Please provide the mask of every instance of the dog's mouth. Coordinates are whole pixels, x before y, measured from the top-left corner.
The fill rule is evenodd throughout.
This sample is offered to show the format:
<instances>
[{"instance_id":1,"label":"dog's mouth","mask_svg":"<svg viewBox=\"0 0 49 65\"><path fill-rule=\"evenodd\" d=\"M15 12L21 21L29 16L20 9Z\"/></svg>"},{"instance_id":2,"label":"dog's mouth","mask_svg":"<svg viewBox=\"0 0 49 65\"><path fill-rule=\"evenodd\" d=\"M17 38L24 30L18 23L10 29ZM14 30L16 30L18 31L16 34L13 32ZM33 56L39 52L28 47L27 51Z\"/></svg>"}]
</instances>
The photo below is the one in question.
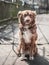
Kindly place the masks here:
<instances>
[{"instance_id":1,"label":"dog's mouth","mask_svg":"<svg viewBox=\"0 0 49 65\"><path fill-rule=\"evenodd\" d=\"M29 25L31 23L27 21L26 21L25 25Z\"/></svg>"}]
</instances>

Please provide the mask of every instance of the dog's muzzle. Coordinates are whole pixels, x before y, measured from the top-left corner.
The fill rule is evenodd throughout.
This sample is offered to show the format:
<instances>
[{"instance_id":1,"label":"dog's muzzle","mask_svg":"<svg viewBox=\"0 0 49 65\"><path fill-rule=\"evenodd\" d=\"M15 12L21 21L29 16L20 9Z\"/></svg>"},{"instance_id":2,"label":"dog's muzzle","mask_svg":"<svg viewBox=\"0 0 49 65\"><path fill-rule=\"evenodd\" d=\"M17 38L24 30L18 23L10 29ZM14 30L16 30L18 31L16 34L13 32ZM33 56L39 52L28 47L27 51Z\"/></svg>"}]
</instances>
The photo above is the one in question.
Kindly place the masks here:
<instances>
[{"instance_id":1,"label":"dog's muzzle","mask_svg":"<svg viewBox=\"0 0 49 65\"><path fill-rule=\"evenodd\" d=\"M28 16L27 15L24 19L24 23L27 24L29 24L31 22L31 18Z\"/></svg>"}]
</instances>

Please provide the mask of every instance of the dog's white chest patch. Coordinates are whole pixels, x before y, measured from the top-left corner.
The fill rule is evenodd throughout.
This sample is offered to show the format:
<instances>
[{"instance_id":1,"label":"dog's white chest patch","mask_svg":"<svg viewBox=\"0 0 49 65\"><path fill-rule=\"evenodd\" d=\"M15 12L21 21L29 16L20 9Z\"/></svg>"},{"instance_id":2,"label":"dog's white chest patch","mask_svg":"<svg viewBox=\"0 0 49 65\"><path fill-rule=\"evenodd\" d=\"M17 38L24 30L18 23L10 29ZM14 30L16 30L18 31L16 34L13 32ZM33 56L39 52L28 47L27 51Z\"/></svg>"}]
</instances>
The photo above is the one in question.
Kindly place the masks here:
<instances>
[{"instance_id":1,"label":"dog's white chest patch","mask_svg":"<svg viewBox=\"0 0 49 65\"><path fill-rule=\"evenodd\" d=\"M27 30L23 32L23 37L26 43L30 43L31 41L32 34L30 30L27 29Z\"/></svg>"}]
</instances>

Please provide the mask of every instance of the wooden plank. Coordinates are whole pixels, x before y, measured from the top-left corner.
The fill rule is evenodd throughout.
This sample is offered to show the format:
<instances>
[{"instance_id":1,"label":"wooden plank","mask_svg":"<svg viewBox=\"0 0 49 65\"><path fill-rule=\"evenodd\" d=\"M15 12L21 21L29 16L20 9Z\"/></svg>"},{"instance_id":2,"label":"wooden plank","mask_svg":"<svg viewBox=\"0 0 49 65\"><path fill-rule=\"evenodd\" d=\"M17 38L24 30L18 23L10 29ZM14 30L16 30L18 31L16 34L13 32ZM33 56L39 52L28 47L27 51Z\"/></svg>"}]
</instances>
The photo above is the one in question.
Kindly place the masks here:
<instances>
[{"instance_id":1,"label":"wooden plank","mask_svg":"<svg viewBox=\"0 0 49 65\"><path fill-rule=\"evenodd\" d=\"M41 30L44 35L44 37L48 44L49 42L49 25L45 26L41 25L39 26Z\"/></svg>"},{"instance_id":2,"label":"wooden plank","mask_svg":"<svg viewBox=\"0 0 49 65\"><path fill-rule=\"evenodd\" d=\"M13 65L15 61L17 58L16 53L15 55L14 51L12 51L9 56L4 65Z\"/></svg>"},{"instance_id":3,"label":"wooden plank","mask_svg":"<svg viewBox=\"0 0 49 65\"><path fill-rule=\"evenodd\" d=\"M3 45L0 45L0 65L3 65L6 61L6 60L8 57L12 49L11 50L11 46L5 45L7 46Z\"/></svg>"},{"instance_id":4,"label":"wooden plank","mask_svg":"<svg viewBox=\"0 0 49 65\"><path fill-rule=\"evenodd\" d=\"M39 44L43 44L47 43L47 42L40 31L37 25L37 30L38 36L37 43Z\"/></svg>"}]
</instances>

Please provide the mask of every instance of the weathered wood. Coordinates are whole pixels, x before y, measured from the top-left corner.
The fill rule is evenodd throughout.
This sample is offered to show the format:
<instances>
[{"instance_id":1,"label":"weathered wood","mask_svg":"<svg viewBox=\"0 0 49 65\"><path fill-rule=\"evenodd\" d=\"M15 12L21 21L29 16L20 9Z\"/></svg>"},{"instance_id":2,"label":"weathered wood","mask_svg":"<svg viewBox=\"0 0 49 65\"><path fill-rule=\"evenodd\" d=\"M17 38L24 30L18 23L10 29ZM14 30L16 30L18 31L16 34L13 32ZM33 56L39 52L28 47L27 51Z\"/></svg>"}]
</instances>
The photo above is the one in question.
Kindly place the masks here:
<instances>
[{"instance_id":1,"label":"weathered wood","mask_svg":"<svg viewBox=\"0 0 49 65\"><path fill-rule=\"evenodd\" d=\"M0 38L0 41L2 41L2 45L0 44L0 65L20 65L21 64L21 65L49 65L49 44L47 44L47 42L40 31L40 32L39 27L37 31L38 32L38 36L40 37L38 38L38 43L40 43L41 45L37 45L38 48L38 53L39 55L36 55L35 59L34 60L31 60L31 61L27 59L25 59L23 61L21 61L20 57L18 59L17 56L14 51L12 50L12 46L11 45L4 45L4 43L10 44L10 42L9 42L10 40L9 41L6 39L6 37L5 38L2 37L2 38ZM46 14L43 14L43 15L39 15L37 17L38 20L37 21L38 23L40 23L40 24L46 24L46 25L39 25L41 29L41 30L44 34L49 42L49 14L47 15ZM11 37L12 38L11 35L9 36L9 32L11 34L11 31L10 30L11 30L10 28L11 28L10 26L7 26L7 29L6 30L4 29L6 32L3 31L3 34L5 34L6 33L6 35L3 36L7 36L9 38ZM16 24L14 24L14 29L13 29L16 32L14 34L15 36L16 37L16 34L17 34L17 30L19 30L17 29L17 25ZM45 57L43 57L43 47L45 47L45 50L44 49L45 53L44 54L45 54ZM12 42L14 41L15 44L18 40L16 40L17 38L14 38L14 40L12 39ZM0 37L2 32L0 32ZM15 49L15 51L17 50L15 49L16 48L16 46L15 47L14 49ZM45 16L45 18L43 18ZM39 20L39 19L41 19ZM41 21L41 20L43 20ZM42 18L43 18L43 19ZM10 29L10 30L9 30ZM8 42L8 43L7 42ZM16 45L17 45L17 44ZM12 51L11 50L12 50Z\"/></svg>"},{"instance_id":2,"label":"weathered wood","mask_svg":"<svg viewBox=\"0 0 49 65\"><path fill-rule=\"evenodd\" d=\"M22 60L21 57L17 57L17 56L12 49L12 45L9 46L9 45L4 46L6 45L0 45L0 65L21 65L19 64L24 65L49 65L49 63L42 55L41 57L38 53L35 57L34 60L28 60L27 58L25 59L23 58Z\"/></svg>"},{"instance_id":3,"label":"weathered wood","mask_svg":"<svg viewBox=\"0 0 49 65\"><path fill-rule=\"evenodd\" d=\"M9 18L5 18L7 19L0 20L0 23L9 21L13 20L17 20L19 18L15 17L11 17Z\"/></svg>"},{"instance_id":4,"label":"weathered wood","mask_svg":"<svg viewBox=\"0 0 49 65\"><path fill-rule=\"evenodd\" d=\"M0 20L0 25L2 25L6 24L6 25L10 23L11 20L11 23L15 21L15 19L17 24L18 18L16 17L11 17L9 18L5 18L7 19Z\"/></svg>"}]
</instances>

